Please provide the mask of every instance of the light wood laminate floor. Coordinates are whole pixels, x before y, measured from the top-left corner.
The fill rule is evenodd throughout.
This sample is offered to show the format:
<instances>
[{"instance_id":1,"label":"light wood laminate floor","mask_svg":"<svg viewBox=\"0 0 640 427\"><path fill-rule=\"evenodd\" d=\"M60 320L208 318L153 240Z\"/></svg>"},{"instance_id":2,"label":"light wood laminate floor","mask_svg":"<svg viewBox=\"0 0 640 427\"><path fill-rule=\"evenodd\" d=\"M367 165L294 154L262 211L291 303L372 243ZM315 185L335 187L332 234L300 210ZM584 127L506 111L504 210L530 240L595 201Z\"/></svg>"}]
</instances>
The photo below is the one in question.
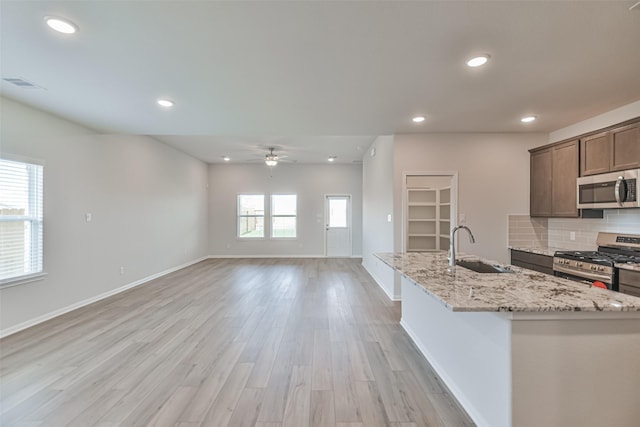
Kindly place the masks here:
<instances>
[{"instance_id":1,"label":"light wood laminate floor","mask_svg":"<svg viewBox=\"0 0 640 427\"><path fill-rule=\"evenodd\" d=\"M399 325L400 305L389 300L361 266L358 259L283 259L237 260L208 260L0 340L0 426L130 426L135 425L249 427L370 427L473 426L472 422L449 393Z\"/></svg>"}]
</instances>

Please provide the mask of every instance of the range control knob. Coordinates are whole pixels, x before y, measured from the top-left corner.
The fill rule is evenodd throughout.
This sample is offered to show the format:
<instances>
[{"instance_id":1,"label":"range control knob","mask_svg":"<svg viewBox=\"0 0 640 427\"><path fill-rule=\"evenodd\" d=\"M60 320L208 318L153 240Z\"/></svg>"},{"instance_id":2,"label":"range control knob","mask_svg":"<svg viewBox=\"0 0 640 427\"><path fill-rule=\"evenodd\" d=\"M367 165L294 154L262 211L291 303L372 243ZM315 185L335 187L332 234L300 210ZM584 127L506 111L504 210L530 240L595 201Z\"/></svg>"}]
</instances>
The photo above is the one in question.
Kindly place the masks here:
<instances>
[{"instance_id":1,"label":"range control knob","mask_svg":"<svg viewBox=\"0 0 640 427\"><path fill-rule=\"evenodd\" d=\"M598 271L604 272L605 271L605 267L602 266L598 268Z\"/></svg>"},{"instance_id":2,"label":"range control knob","mask_svg":"<svg viewBox=\"0 0 640 427\"><path fill-rule=\"evenodd\" d=\"M578 267L582 267L583 266L583 262L578 262L577 265Z\"/></svg>"}]
</instances>

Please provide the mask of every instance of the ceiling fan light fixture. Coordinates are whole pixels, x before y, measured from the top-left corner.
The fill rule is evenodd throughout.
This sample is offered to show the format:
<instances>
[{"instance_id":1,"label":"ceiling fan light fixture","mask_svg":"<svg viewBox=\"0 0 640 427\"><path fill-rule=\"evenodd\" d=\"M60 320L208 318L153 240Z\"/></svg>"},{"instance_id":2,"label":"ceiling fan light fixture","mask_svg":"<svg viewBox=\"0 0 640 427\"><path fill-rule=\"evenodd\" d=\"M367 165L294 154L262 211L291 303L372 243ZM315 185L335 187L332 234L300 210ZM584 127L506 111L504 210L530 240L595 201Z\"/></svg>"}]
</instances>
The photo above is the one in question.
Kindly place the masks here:
<instances>
[{"instance_id":1,"label":"ceiling fan light fixture","mask_svg":"<svg viewBox=\"0 0 640 427\"><path fill-rule=\"evenodd\" d=\"M73 34L78 31L78 27L72 22L66 19L58 17L52 16L45 16L44 19L47 25L52 29L60 33L67 34Z\"/></svg>"},{"instance_id":2,"label":"ceiling fan light fixture","mask_svg":"<svg viewBox=\"0 0 640 427\"><path fill-rule=\"evenodd\" d=\"M274 148L269 147L269 152L270 153L265 156L265 164L270 167L276 166L278 163L279 158L278 155L274 154Z\"/></svg>"}]
</instances>

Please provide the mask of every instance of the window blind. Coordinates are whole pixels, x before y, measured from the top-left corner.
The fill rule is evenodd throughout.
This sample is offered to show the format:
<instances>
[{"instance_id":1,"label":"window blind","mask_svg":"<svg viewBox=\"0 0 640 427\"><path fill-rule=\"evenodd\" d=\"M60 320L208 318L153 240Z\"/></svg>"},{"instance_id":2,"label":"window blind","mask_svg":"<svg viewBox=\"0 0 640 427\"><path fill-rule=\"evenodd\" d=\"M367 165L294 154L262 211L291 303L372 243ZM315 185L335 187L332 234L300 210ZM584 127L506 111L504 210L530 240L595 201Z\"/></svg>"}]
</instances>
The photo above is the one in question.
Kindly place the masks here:
<instances>
[{"instance_id":1,"label":"window blind","mask_svg":"<svg viewBox=\"0 0 640 427\"><path fill-rule=\"evenodd\" d=\"M43 167L40 165L0 159L0 284L17 280L23 277L40 273L43 269Z\"/></svg>"},{"instance_id":2,"label":"window blind","mask_svg":"<svg viewBox=\"0 0 640 427\"><path fill-rule=\"evenodd\" d=\"M293 238L297 237L297 195L293 194L289 195L271 195L271 238Z\"/></svg>"}]
</instances>

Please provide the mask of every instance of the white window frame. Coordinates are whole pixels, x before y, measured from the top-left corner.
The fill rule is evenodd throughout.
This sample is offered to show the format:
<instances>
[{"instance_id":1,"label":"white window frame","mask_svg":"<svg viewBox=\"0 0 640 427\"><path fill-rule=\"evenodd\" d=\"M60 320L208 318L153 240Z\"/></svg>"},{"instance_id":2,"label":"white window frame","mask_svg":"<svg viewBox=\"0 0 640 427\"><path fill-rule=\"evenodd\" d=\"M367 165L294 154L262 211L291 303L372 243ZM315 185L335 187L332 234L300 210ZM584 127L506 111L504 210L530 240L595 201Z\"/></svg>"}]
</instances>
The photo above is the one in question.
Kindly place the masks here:
<instances>
[{"instance_id":1,"label":"white window frame","mask_svg":"<svg viewBox=\"0 0 640 427\"><path fill-rule=\"evenodd\" d=\"M293 193L274 193L276 194L271 194L269 200L270 204L270 208L269 233L270 239L277 240L294 240L298 238L298 198L297 194ZM274 196L295 196L296 202L296 215L291 215L289 214L285 215L275 214L273 210L274 206L273 200ZM274 232L275 228L273 222L277 218L295 218L295 236L291 237L280 237L274 236Z\"/></svg>"},{"instance_id":2,"label":"white window frame","mask_svg":"<svg viewBox=\"0 0 640 427\"><path fill-rule=\"evenodd\" d=\"M27 166L28 194L27 193L28 212L23 215L0 215L0 223L29 223L29 234L25 243L25 269L27 273L4 277L0 281L0 288L10 287L43 279L46 274L44 270L44 211L43 207L44 197L44 164L33 160L7 156L3 155L0 160L10 162L19 163Z\"/></svg>"},{"instance_id":3,"label":"white window frame","mask_svg":"<svg viewBox=\"0 0 640 427\"><path fill-rule=\"evenodd\" d=\"M236 239L245 241L249 240L264 240L268 234L267 232L266 209L267 196L263 193L238 193L236 199L236 220L237 224L236 231ZM263 196L263 215L245 215L241 214L240 209L240 200L242 196ZM263 218L263 236L241 236L240 232L241 226L241 218Z\"/></svg>"}]
</instances>

